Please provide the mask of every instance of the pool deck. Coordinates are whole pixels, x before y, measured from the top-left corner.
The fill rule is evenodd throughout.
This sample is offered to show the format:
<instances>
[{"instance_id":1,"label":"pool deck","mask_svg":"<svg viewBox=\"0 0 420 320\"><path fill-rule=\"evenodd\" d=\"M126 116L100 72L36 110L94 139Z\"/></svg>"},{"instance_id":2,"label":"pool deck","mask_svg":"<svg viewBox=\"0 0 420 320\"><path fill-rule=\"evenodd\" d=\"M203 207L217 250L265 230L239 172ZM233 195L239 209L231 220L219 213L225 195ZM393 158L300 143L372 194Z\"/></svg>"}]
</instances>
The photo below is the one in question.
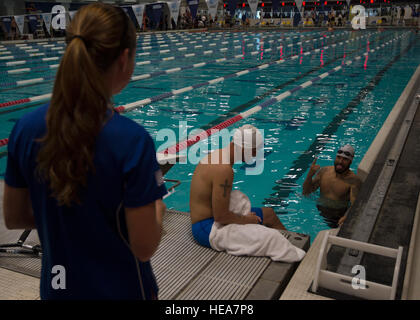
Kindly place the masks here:
<instances>
[{"instance_id":1,"label":"pool deck","mask_svg":"<svg viewBox=\"0 0 420 320\"><path fill-rule=\"evenodd\" d=\"M151 261L160 290L159 295L160 300L270 300L278 299L295 271L299 263L291 263L273 262L269 258L259 257L232 256L225 253L202 247L195 242L191 234L190 219L188 213L171 210L167 210L163 223L163 234L160 246ZM30 258L19 255L12 255L0 253L0 300L39 300L39 281L41 262L39 258ZM16 242L23 230L9 230L5 228L1 208L0 210L0 244ZM286 231L279 231L295 245L307 251L309 247L310 240L308 236ZM40 243L34 230L28 239L28 244ZM2 199L4 186L3 181L0 181L0 199Z\"/></svg>"}]
</instances>

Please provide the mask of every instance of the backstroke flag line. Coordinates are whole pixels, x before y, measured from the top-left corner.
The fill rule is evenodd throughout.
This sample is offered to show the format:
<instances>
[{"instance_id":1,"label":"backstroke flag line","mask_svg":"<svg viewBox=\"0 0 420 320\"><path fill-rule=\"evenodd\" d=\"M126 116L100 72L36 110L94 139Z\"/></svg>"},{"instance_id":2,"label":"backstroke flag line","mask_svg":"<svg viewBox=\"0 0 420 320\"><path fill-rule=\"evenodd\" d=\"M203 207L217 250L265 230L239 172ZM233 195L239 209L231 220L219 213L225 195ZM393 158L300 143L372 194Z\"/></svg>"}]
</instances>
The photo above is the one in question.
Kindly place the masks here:
<instances>
[{"instance_id":1,"label":"backstroke flag line","mask_svg":"<svg viewBox=\"0 0 420 320\"><path fill-rule=\"evenodd\" d=\"M43 21L44 21L47 32L50 33L50 30L52 17L50 13L43 13L42 15Z\"/></svg>"},{"instance_id":2,"label":"backstroke flag line","mask_svg":"<svg viewBox=\"0 0 420 320\"><path fill-rule=\"evenodd\" d=\"M197 14L198 2L198 0L187 0L187 3L190 10L191 15L193 19L194 20Z\"/></svg>"},{"instance_id":3,"label":"backstroke flag line","mask_svg":"<svg viewBox=\"0 0 420 320\"><path fill-rule=\"evenodd\" d=\"M302 0L296 0L295 2L297 7L299 11L300 12L301 12L302 4Z\"/></svg>"},{"instance_id":4,"label":"backstroke flag line","mask_svg":"<svg viewBox=\"0 0 420 320\"><path fill-rule=\"evenodd\" d=\"M208 7L208 12L212 19L215 19L216 13L217 15L218 0L206 0L206 3Z\"/></svg>"},{"instance_id":5,"label":"backstroke flag line","mask_svg":"<svg viewBox=\"0 0 420 320\"><path fill-rule=\"evenodd\" d=\"M170 12L171 17L174 21L176 25L177 24L179 13L179 11L181 0L175 0L173 1L167 2L168 7Z\"/></svg>"},{"instance_id":6,"label":"backstroke flag line","mask_svg":"<svg viewBox=\"0 0 420 320\"><path fill-rule=\"evenodd\" d=\"M248 0L248 3L250 8L253 15L255 16L256 14L258 3L259 0Z\"/></svg>"},{"instance_id":7,"label":"backstroke flag line","mask_svg":"<svg viewBox=\"0 0 420 320\"><path fill-rule=\"evenodd\" d=\"M19 30L20 34L23 34L24 22L24 16L22 15L18 16L14 16L15 21Z\"/></svg>"},{"instance_id":8,"label":"backstroke flag line","mask_svg":"<svg viewBox=\"0 0 420 320\"><path fill-rule=\"evenodd\" d=\"M133 11L137 21L141 29L141 27L142 27L144 11L145 6L144 4L140 4L138 5L133 5L132 8Z\"/></svg>"},{"instance_id":9,"label":"backstroke flag line","mask_svg":"<svg viewBox=\"0 0 420 320\"><path fill-rule=\"evenodd\" d=\"M77 11L70 11L68 12L71 20L73 20L74 17Z\"/></svg>"}]
</instances>

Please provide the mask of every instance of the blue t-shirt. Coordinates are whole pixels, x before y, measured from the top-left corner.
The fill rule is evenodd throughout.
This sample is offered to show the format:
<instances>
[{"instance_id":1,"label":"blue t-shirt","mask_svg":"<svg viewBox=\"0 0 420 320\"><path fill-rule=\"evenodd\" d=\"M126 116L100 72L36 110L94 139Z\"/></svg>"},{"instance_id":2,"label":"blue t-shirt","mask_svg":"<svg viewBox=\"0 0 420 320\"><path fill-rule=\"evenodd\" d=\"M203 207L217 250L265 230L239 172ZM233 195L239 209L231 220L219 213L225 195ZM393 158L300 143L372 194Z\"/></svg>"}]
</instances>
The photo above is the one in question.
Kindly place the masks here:
<instances>
[{"instance_id":1,"label":"blue t-shirt","mask_svg":"<svg viewBox=\"0 0 420 320\"><path fill-rule=\"evenodd\" d=\"M9 139L7 167L5 177L6 184L12 187L29 189L37 228L43 251L40 291L42 299L150 299L157 295L158 289L150 262L143 263L136 258L128 247L128 234L123 207L143 206L163 197L167 193L156 157L154 143L151 137L144 128L133 121L116 113L108 120L97 137L94 158L95 173L88 174L86 187L80 190L81 205L65 206L58 206L57 201L51 197L51 190L35 176L36 158L40 145L36 140L44 136L46 129L45 119L49 104L23 116L15 125ZM53 289L62 286L66 289Z\"/></svg>"}]
</instances>

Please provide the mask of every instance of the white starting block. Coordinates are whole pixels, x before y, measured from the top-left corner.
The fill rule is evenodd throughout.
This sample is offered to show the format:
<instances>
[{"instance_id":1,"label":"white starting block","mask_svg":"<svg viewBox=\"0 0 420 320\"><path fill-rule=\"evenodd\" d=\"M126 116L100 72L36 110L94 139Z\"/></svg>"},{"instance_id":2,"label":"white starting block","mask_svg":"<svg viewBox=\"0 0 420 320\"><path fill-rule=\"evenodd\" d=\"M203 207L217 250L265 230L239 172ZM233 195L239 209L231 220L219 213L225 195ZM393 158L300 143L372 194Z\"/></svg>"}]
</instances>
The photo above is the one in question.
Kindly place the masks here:
<instances>
[{"instance_id":1,"label":"white starting block","mask_svg":"<svg viewBox=\"0 0 420 320\"><path fill-rule=\"evenodd\" d=\"M185 159L187 155L171 154L165 154L158 152L156 155L157 160L161 167L164 176L169 169L175 163ZM181 181L177 180L163 178L165 182L171 182L175 184L169 188L168 189L168 193L162 198L165 199L171 195L175 192L175 188L180 185Z\"/></svg>"},{"instance_id":2,"label":"white starting block","mask_svg":"<svg viewBox=\"0 0 420 320\"><path fill-rule=\"evenodd\" d=\"M403 249L402 245L397 249L389 248L381 246L353 240L330 235L330 229L326 234L321 247L316 267L314 280L312 284L312 292L316 293L319 287L356 297L365 299L384 300L394 300L395 298ZM363 288L359 287L353 287L355 278L357 278L326 270L327 263L326 258L327 253L332 245L358 250L365 252L397 259L396 261L392 283L392 286L385 285L369 281L363 281Z\"/></svg>"}]
</instances>

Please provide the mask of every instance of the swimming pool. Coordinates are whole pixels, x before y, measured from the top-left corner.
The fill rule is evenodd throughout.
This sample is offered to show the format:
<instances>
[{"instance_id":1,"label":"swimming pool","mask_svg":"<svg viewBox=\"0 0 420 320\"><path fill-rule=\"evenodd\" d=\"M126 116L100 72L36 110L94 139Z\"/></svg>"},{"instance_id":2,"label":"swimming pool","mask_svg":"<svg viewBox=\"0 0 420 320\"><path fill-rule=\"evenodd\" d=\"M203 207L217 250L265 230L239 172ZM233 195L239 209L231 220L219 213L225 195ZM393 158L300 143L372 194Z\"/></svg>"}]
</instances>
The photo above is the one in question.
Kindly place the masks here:
<instances>
[{"instance_id":1,"label":"swimming pool","mask_svg":"<svg viewBox=\"0 0 420 320\"><path fill-rule=\"evenodd\" d=\"M332 165L338 146L347 143L355 145L356 153L352 166L355 170L420 61L419 36L408 30L389 30L382 32L371 30L356 32L341 30L333 33L322 31L296 32L272 31L262 32L180 33L140 36L137 51L137 65L133 76L143 78L130 83L124 91L115 97L115 106L128 105L141 100L144 106L124 114L145 126L155 139L159 129L167 128L181 133L184 137L177 136L177 141L183 138L195 128L207 129L292 89L293 93L276 103L266 103L262 110L232 125L229 130L249 122L264 131L265 143L264 171L259 175L245 175L246 165L234 165L235 176L234 187L249 195L253 206L272 206L286 227L291 231L307 233L313 240L318 232L328 228L315 206L316 195L306 198L301 195L302 185L313 157L317 155L320 166ZM63 44L51 43L55 47L35 47L20 49L12 45L0 50L0 58L10 56L14 58L0 60L0 104L46 94L52 89L57 53L62 50ZM166 199L167 207L189 212L189 188L195 164L175 164L165 177L182 181L175 193ZM36 106L37 102L28 102L0 108L0 140L8 136L16 120ZM6 147L0 147L0 179L4 174L6 159ZM338 66L343 68L322 78L316 78ZM7 67L6 61L33 61ZM218 145L217 135L211 138L213 148ZM34 53L44 53L43 56L27 57ZM6 70L19 70L12 75ZM42 57L48 57L46 61L38 61ZM318 80L306 86L311 79ZM345 61L355 61L348 66ZM156 141L156 148L163 143ZM224 75L226 79L215 81ZM303 88L295 86L305 84Z\"/></svg>"}]
</instances>

